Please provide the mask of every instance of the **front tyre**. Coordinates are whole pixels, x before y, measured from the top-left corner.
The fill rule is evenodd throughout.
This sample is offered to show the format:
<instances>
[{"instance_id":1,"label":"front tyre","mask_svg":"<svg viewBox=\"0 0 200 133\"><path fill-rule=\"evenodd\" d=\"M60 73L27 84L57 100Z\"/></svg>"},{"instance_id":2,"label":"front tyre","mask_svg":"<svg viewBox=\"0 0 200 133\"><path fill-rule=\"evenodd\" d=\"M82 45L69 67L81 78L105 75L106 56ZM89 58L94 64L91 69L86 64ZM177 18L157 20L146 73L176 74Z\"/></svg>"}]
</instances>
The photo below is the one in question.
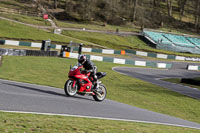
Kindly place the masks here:
<instances>
[{"instance_id":1,"label":"front tyre","mask_svg":"<svg viewBox=\"0 0 200 133\"><path fill-rule=\"evenodd\" d=\"M107 91L105 86L102 84L100 84L98 88L96 88L98 89L94 91L95 95L93 95L94 100L101 102L102 101L106 98Z\"/></svg>"},{"instance_id":2,"label":"front tyre","mask_svg":"<svg viewBox=\"0 0 200 133\"><path fill-rule=\"evenodd\" d=\"M76 83L73 89L73 83L74 81L70 79L68 79L65 84L64 89L67 96L73 96L77 93L78 87Z\"/></svg>"}]
</instances>

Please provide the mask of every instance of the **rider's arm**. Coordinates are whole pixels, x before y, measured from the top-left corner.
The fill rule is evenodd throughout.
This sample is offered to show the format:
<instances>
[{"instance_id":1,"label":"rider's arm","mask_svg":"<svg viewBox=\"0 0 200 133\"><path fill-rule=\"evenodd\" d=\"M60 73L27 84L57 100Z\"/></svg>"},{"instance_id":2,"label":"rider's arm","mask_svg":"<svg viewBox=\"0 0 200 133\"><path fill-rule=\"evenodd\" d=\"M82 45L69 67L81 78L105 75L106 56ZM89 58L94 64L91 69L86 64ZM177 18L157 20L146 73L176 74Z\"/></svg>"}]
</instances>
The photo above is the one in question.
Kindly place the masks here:
<instances>
[{"instance_id":1,"label":"rider's arm","mask_svg":"<svg viewBox=\"0 0 200 133\"><path fill-rule=\"evenodd\" d=\"M91 61L87 61L84 65L84 67L87 73L88 72L93 72L94 70L94 65Z\"/></svg>"},{"instance_id":2,"label":"rider's arm","mask_svg":"<svg viewBox=\"0 0 200 133\"><path fill-rule=\"evenodd\" d=\"M89 69L91 70L85 70L88 72L86 73L93 72L93 69Z\"/></svg>"}]
</instances>

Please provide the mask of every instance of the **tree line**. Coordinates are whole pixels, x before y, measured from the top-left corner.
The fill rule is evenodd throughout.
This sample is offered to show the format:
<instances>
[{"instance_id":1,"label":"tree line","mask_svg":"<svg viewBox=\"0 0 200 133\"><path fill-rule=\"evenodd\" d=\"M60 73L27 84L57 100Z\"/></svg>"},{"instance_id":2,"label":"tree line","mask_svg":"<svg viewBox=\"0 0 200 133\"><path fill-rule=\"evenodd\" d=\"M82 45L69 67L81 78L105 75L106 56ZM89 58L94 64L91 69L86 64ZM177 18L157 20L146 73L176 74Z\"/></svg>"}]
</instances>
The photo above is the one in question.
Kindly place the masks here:
<instances>
[{"instance_id":1,"label":"tree line","mask_svg":"<svg viewBox=\"0 0 200 133\"><path fill-rule=\"evenodd\" d=\"M199 30L200 26L200 0L36 0L50 9L63 9L63 13L56 13L54 14L57 18L69 20L82 21L99 21L110 24L118 25L122 25L128 23L134 23L135 25L139 25L151 28L156 28L165 25L172 25L180 27L186 27L194 29Z\"/></svg>"}]
</instances>

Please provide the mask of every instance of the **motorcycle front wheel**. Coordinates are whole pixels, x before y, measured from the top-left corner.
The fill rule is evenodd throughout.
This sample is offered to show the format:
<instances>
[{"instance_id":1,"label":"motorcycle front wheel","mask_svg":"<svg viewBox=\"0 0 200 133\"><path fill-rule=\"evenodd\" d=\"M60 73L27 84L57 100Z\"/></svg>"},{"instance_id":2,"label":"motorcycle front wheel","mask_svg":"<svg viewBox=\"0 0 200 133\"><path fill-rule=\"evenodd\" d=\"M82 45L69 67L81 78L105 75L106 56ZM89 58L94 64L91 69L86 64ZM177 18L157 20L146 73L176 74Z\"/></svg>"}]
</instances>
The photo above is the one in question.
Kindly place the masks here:
<instances>
[{"instance_id":1,"label":"motorcycle front wheel","mask_svg":"<svg viewBox=\"0 0 200 133\"><path fill-rule=\"evenodd\" d=\"M107 91L105 86L102 84L100 84L98 88L96 88L98 89L94 91L95 95L93 95L94 100L101 102L102 101L106 98Z\"/></svg>"},{"instance_id":2,"label":"motorcycle front wheel","mask_svg":"<svg viewBox=\"0 0 200 133\"><path fill-rule=\"evenodd\" d=\"M77 84L76 83L73 89L73 83L74 81L70 79L69 78L66 82L64 87L65 93L67 96L72 96L76 95L78 88Z\"/></svg>"}]
</instances>

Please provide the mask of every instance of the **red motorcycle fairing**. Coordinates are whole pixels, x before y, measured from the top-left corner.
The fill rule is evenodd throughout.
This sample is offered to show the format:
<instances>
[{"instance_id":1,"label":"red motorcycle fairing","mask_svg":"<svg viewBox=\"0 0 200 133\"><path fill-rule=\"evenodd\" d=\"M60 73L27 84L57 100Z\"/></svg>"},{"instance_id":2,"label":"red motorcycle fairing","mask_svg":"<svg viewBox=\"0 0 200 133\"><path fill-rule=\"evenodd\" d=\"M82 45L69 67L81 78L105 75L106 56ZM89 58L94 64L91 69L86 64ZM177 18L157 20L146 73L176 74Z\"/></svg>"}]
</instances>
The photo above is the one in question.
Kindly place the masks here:
<instances>
[{"instance_id":1,"label":"red motorcycle fairing","mask_svg":"<svg viewBox=\"0 0 200 133\"><path fill-rule=\"evenodd\" d=\"M88 79L89 75L90 75L89 73L88 76L87 76L83 74L79 74L81 75L77 75L73 76L77 79L79 79L80 83L78 84L80 85L79 92L84 92L82 91L90 92L92 87L92 82ZM84 80L84 83L80 82Z\"/></svg>"},{"instance_id":2,"label":"red motorcycle fairing","mask_svg":"<svg viewBox=\"0 0 200 133\"><path fill-rule=\"evenodd\" d=\"M91 75L91 73L87 73L87 71L82 71L81 68L83 67L79 66L74 66L72 69L70 65L70 70L68 75L69 79L66 82L64 88L64 90L67 96L75 96L77 94L84 96L84 95L93 96L94 100L97 101L101 102L102 101L106 98L107 92L106 87L101 83L98 79L94 87L96 88L93 91L93 86L92 81L94 80L90 77L94 77L89 75ZM97 76L97 79L103 78L105 75L106 77L106 73L102 72L97 72L95 76Z\"/></svg>"},{"instance_id":3,"label":"red motorcycle fairing","mask_svg":"<svg viewBox=\"0 0 200 133\"><path fill-rule=\"evenodd\" d=\"M70 77L73 81L73 83L72 87L74 88L77 82L78 83L79 85L79 92L85 92L83 91L87 92L91 92L92 87L92 83L89 79L88 77L90 77L90 73L81 73L80 68L81 70L82 66L78 67L74 67L71 69L70 70L68 77L69 75L69 79ZM80 81L78 82L76 81Z\"/></svg>"},{"instance_id":4,"label":"red motorcycle fairing","mask_svg":"<svg viewBox=\"0 0 200 133\"><path fill-rule=\"evenodd\" d=\"M75 81L74 79L72 87L74 88L76 83L76 79Z\"/></svg>"}]
</instances>

